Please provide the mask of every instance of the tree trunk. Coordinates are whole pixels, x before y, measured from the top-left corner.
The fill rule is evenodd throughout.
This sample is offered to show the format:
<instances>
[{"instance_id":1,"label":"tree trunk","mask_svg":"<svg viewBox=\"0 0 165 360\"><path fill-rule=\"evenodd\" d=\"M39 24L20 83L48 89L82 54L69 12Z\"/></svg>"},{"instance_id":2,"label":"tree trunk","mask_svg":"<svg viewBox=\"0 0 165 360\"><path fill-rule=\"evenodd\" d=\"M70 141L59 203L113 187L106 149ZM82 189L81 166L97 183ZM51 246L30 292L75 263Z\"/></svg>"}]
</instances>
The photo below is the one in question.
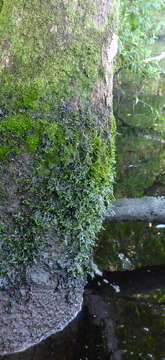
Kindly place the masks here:
<instances>
[{"instance_id":1,"label":"tree trunk","mask_svg":"<svg viewBox=\"0 0 165 360\"><path fill-rule=\"evenodd\" d=\"M17 0L13 2L6 0L0 4L0 37L1 41L0 78L1 83L0 96L1 103L0 114L1 119L0 128L0 175L1 179L0 190L1 194L0 203L0 295L2 300L0 306L1 321L0 338L0 353L9 353L24 349L62 328L72 319L80 308L82 303L83 281L73 276L84 273L89 266L90 258L95 239L95 233L99 231L108 202L112 195L115 123L112 114L112 82L113 78L112 65L117 48L117 0L28 0Z\"/></svg>"},{"instance_id":2,"label":"tree trunk","mask_svg":"<svg viewBox=\"0 0 165 360\"><path fill-rule=\"evenodd\" d=\"M117 201L112 201L112 208L110 216L107 216L105 220L106 223L116 222L123 221L140 221L160 223L165 224L165 197L162 196L158 197L154 197L150 196L152 197L146 197L129 199L125 198L116 200Z\"/></svg>"}]
</instances>

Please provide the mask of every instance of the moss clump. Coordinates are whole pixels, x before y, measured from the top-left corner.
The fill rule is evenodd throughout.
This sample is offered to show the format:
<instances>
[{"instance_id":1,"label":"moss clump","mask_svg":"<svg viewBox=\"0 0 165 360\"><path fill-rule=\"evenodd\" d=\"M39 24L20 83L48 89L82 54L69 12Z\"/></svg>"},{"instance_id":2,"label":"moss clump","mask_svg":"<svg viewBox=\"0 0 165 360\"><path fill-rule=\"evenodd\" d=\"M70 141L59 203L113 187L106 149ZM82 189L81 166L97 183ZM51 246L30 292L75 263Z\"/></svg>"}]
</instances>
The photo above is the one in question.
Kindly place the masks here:
<instances>
[{"instance_id":1,"label":"moss clump","mask_svg":"<svg viewBox=\"0 0 165 360\"><path fill-rule=\"evenodd\" d=\"M1 138L3 142L3 146L1 148L1 159L6 158L6 154L10 155L10 153L17 154L24 150L32 152L35 151L39 142L39 132L40 124L36 122L31 114L25 113L20 113L16 112L10 114L5 118L1 120L0 127L0 132Z\"/></svg>"},{"instance_id":2,"label":"moss clump","mask_svg":"<svg viewBox=\"0 0 165 360\"><path fill-rule=\"evenodd\" d=\"M24 114L19 114L15 115L11 115L6 119L8 120L2 120L0 125L0 129L2 130L6 129L7 130L15 133L19 135L21 135L25 134L25 132L31 128L33 124L33 121L28 115Z\"/></svg>"},{"instance_id":3,"label":"moss clump","mask_svg":"<svg viewBox=\"0 0 165 360\"><path fill-rule=\"evenodd\" d=\"M110 178L112 174L112 178L113 180L113 176L114 154L114 141L115 129L116 129L115 125L115 121L113 117L111 117L111 122L112 126L111 133L108 133L105 131L100 135L93 136L92 140L93 152L93 160L91 164L91 176L94 180L96 184L103 184L106 186L110 184L111 183Z\"/></svg>"},{"instance_id":4,"label":"moss clump","mask_svg":"<svg viewBox=\"0 0 165 360\"><path fill-rule=\"evenodd\" d=\"M10 148L4 145L0 146L0 159L4 159L7 153L10 152Z\"/></svg>"},{"instance_id":5,"label":"moss clump","mask_svg":"<svg viewBox=\"0 0 165 360\"><path fill-rule=\"evenodd\" d=\"M36 149L38 145L39 141L38 135L32 134L33 135L28 135L26 138L25 149L29 152L34 152Z\"/></svg>"},{"instance_id":6,"label":"moss clump","mask_svg":"<svg viewBox=\"0 0 165 360\"><path fill-rule=\"evenodd\" d=\"M52 122L50 127L45 126L45 133L44 142L42 145L42 160L37 170L38 178L37 186L33 190L36 195L42 190L42 198L40 194L40 207L33 208L33 218L36 223L44 229L49 229L53 226L56 230L59 237L65 244L67 248L67 252L66 261L73 259L72 270L81 273L88 268L90 256L95 242L95 235L100 229L106 210L110 205L113 195L114 157L115 120L112 118L110 122L112 125L108 138L105 138L102 133L102 126L95 128L95 122L96 118L107 122L111 119L103 118L103 112L98 109L87 110L82 113L69 110L67 106L63 109L58 111L58 122Z\"/></svg>"}]
</instances>

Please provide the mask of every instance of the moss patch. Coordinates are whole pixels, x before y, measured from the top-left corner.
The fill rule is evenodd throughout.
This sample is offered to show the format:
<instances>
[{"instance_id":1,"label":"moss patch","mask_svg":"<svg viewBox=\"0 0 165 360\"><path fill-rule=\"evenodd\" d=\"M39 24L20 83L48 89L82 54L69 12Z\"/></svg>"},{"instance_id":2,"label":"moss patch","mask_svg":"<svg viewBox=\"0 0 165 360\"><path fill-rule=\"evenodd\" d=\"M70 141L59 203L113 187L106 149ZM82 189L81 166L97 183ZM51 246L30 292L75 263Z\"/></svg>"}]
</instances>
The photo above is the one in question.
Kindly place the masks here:
<instances>
[{"instance_id":1,"label":"moss patch","mask_svg":"<svg viewBox=\"0 0 165 360\"><path fill-rule=\"evenodd\" d=\"M3 255L11 253L11 259L8 254L8 261L13 265L19 262L24 263L31 261L37 256L36 249L44 240L41 234L47 232L55 232L60 240L65 244L66 252L62 261L63 265L75 273L83 274L89 267L89 263L93 247L95 243L95 235L100 230L106 210L113 198L114 154L115 119L103 118L103 111L94 109L75 112L68 106L63 104L47 114L48 119L42 122L42 135L38 149L34 157L36 166L31 175L17 180L19 191L18 195L21 200L21 207L10 215L11 228L16 229L5 240L3 248ZM33 135L29 135L26 139L26 145L29 151L34 151L39 139ZM110 132L104 135L101 119L112 124ZM96 116L99 120L101 127L95 126Z\"/></svg>"},{"instance_id":2,"label":"moss patch","mask_svg":"<svg viewBox=\"0 0 165 360\"><path fill-rule=\"evenodd\" d=\"M36 98L44 94L47 96L53 93L59 98L66 98L74 96L87 98L93 85L98 77L98 66L100 59L100 51L103 35L103 30L98 30L89 20L89 2L80 1L80 10L74 9L74 1L71 1L68 5L64 5L64 1L57 0L51 3L46 3L36 0L28 2L24 0L16 0L14 6L7 0L2 8L1 17L0 35L2 40L1 50L2 52L2 70L3 96L8 93L13 97L9 99L10 107L13 100L13 106L31 107L35 106ZM9 102L4 97L4 102ZM18 100L18 93L21 98ZM90 8L94 10L92 4ZM7 71L4 69L6 64ZM11 21L7 20L11 17Z\"/></svg>"}]
</instances>

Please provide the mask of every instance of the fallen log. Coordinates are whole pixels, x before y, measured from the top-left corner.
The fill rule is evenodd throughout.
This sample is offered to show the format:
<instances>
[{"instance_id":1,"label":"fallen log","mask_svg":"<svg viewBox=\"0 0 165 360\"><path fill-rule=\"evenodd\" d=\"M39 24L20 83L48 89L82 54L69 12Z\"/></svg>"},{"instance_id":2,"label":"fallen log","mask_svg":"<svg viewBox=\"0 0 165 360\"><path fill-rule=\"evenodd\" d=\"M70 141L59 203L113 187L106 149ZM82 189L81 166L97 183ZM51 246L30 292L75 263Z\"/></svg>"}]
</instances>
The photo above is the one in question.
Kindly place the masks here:
<instances>
[{"instance_id":1,"label":"fallen log","mask_svg":"<svg viewBox=\"0 0 165 360\"><path fill-rule=\"evenodd\" d=\"M153 197L146 197L148 196L140 198L123 198L113 201L112 202L112 208L109 215L107 215L105 219L105 223L117 222L124 221L144 221L149 222L160 223L165 224L165 196Z\"/></svg>"}]
</instances>

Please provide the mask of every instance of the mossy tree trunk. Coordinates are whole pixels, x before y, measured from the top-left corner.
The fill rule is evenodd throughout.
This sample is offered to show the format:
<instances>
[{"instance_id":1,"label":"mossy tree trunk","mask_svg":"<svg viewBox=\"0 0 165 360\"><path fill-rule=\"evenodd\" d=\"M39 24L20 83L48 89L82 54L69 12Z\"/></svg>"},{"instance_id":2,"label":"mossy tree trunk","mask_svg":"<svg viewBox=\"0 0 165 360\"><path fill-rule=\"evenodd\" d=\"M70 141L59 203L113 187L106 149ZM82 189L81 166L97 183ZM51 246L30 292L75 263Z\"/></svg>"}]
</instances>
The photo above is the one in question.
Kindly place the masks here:
<instances>
[{"instance_id":1,"label":"mossy tree trunk","mask_svg":"<svg viewBox=\"0 0 165 360\"><path fill-rule=\"evenodd\" d=\"M9 251L8 263L25 263L34 257L39 243L45 240L46 233L53 236L54 231L69 248L76 268L81 272L85 264L94 241L94 234L100 228L106 204L112 197L113 165L114 160L113 149L114 124L112 114L112 63L116 50L116 4L109 0L103 1L51 0L47 2L36 0L31 1L19 0L12 2L7 0L1 4L1 23L0 27L1 49L0 71L1 85L0 95L1 99L1 121L0 125L1 137L0 155L1 161L1 230L4 254Z\"/></svg>"},{"instance_id":2,"label":"mossy tree trunk","mask_svg":"<svg viewBox=\"0 0 165 360\"><path fill-rule=\"evenodd\" d=\"M1 178L0 191L0 261L1 281L0 286L4 289L14 287L18 289L24 284L36 283L44 287L47 283L51 286L47 271L62 273L83 274L88 269L96 234L100 229L106 209L113 196L114 146L115 123L112 114L112 81L113 75L112 66L117 46L116 24L117 14L117 1L113 0L27 0L6 0L0 2L0 120L0 174Z\"/></svg>"}]
</instances>

